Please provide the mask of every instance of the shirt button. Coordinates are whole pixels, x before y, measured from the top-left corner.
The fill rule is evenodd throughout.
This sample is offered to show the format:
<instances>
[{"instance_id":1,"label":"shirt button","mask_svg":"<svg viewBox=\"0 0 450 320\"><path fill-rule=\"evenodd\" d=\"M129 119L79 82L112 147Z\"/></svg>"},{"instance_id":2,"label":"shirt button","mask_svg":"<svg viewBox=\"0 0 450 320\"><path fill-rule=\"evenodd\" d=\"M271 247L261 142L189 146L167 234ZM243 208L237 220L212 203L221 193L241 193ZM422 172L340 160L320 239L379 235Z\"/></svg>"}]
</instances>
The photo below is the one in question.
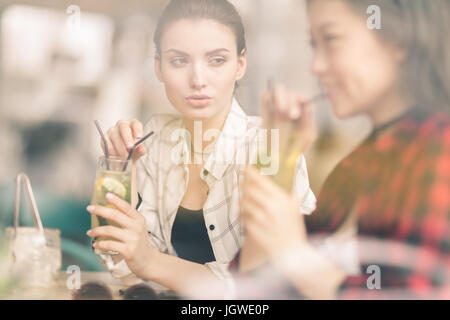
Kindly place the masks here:
<instances>
[{"instance_id":1,"label":"shirt button","mask_svg":"<svg viewBox=\"0 0 450 320\"><path fill-rule=\"evenodd\" d=\"M208 171L206 169L203 171L203 175L206 176L208 175Z\"/></svg>"},{"instance_id":2,"label":"shirt button","mask_svg":"<svg viewBox=\"0 0 450 320\"><path fill-rule=\"evenodd\" d=\"M209 227L209 228L212 232L215 228L215 226L211 224Z\"/></svg>"}]
</instances>

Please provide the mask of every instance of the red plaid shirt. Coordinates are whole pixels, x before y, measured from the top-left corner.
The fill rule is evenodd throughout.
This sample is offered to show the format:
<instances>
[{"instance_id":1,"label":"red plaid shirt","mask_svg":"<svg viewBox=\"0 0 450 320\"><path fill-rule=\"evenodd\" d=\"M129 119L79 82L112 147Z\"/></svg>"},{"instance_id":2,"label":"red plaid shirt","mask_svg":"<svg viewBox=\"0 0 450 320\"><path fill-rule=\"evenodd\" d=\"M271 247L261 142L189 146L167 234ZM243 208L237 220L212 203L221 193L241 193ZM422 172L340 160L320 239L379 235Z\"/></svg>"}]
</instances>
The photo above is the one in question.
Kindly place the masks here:
<instances>
[{"instance_id":1,"label":"red plaid shirt","mask_svg":"<svg viewBox=\"0 0 450 320\"><path fill-rule=\"evenodd\" d=\"M347 278L340 290L340 299L413 298L450 299L450 118L448 114L438 112L430 114L415 110L403 117L379 130L375 130L371 136L337 166L327 180L318 198L316 211L305 219L309 234L323 234L335 232L346 219L351 211L356 209L358 234L358 250L361 263L361 275ZM367 268L371 265L379 266L381 290L368 290L368 282L376 284L373 271Z\"/></svg>"}]
</instances>

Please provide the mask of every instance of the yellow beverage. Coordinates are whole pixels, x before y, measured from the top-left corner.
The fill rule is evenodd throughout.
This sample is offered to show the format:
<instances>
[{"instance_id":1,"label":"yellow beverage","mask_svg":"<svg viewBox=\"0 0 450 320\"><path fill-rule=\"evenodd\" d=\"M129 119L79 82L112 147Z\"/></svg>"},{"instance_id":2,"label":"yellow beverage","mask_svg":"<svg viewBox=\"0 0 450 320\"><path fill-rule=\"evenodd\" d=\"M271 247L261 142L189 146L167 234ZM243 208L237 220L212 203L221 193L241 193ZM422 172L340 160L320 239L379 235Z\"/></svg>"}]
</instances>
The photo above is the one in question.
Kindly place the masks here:
<instances>
[{"instance_id":1,"label":"yellow beverage","mask_svg":"<svg viewBox=\"0 0 450 320\"><path fill-rule=\"evenodd\" d=\"M295 169L297 161L302 151L298 144L290 138L288 139L281 139L279 135L277 140L273 141L272 142L270 137L267 142L268 145L266 150L272 150L271 143L275 143L279 146L274 150L278 150L277 154L271 154L270 152L265 156L264 150L258 150L257 161L256 167L261 171L264 170L271 178L277 184L288 192L291 192L295 176ZM282 134L289 136L289 131L293 128L286 128ZM273 168L277 168L276 172L270 172ZM278 165L274 165L274 161L278 161Z\"/></svg>"},{"instance_id":2,"label":"yellow beverage","mask_svg":"<svg viewBox=\"0 0 450 320\"><path fill-rule=\"evenodd\" d=\"M293 150L285 156L279 159L279 167L277 173L270 175L271 179L281 187L289 193L292 189L295 176L295 168L297 159L300 155L300 150ZM257 168L260 169L266 168L270 168L272 163L266 164L262 164L258 156Z\"/></svg>"},{"instance_id":3,"label":"yellow beverage","mask_svg":"<svg viewBox=\"0 0 450 320\"><path fill-rule=\"evenodd\" d=\"M107 193L111 193L131 204L131 173L130 169L122 171L127 160L116 159L112 158L107 160L103 157L101 157L96 175L93 194L91 201L92 205L114 208L116 208L108 202L106 198ZM91 221L92 229L97 227L110 225L119 227L118 225L101 217L95 215L91 215ZM96 237L93 241L111 240L115 240L108 237ZM108 254L113 255L118 253L112 252L103 252L95 250L96 253L101 254ZM109 169L104 169L106 167Z\"/></svg>"}]
</instances>

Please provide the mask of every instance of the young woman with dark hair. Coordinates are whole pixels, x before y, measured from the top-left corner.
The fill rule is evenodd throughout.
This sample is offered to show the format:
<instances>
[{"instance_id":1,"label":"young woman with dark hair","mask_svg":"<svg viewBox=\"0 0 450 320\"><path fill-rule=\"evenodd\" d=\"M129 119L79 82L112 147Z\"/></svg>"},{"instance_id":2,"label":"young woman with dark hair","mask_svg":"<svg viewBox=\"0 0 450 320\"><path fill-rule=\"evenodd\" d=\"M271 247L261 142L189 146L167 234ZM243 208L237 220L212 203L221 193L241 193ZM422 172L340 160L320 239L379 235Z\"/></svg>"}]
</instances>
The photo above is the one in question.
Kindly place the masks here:
<instances>
[{"instance_id":1,"label":"young woman with dark hair","mask_svg":"<svg viewBox=\"0 0 450 320\"><path fill-rule=\"evenodd\" d=\"M272 274L282 275L275 287L264 288L267 278L263 279L258 290L247 293L246 298L264 297L317 298L416 298L449 299L450 271L450 46L447 40L450 29L450 2L446 0L307 0L307 8L314 54L311 69L327 92L335 115L340 119L362 114L368 115L374 126L372 134L334 169L320 192L315 212L300 222L295 213L299 199L288 194L250 167L246 172L241 205L245 230L247 235L242 251L232 263L233 268L248 276L259 271L264 267L248 268L253 262L244 255L255 244L263 249L270 262ZM358 241L358 255L361 271L360 276L348 276L338 265L316 250L309 240L313 235L337 233L348 225L356 226ZM378 6L381 17L381 29L367 28L368 7ZM284 110L298 109L301 103L288 104L275 99L278 113L285 114ZM298 126L298 140L310 137L311 123ZM310 105L301 110L307 122L311 112ZM272 100L266 93L263 105Z\"/></svg>"},{"instance_id":2,"label":"young woman with dark hair","mask_svg":"<svg viewBox=\"0 0 450 320\"><path fill-rule=\"evenodd\" d=\"M111 155L126 158L131 146L145 133L154 131L155 135L135 151L133 157L138 162L137 175L138 189L142 202L138 212L122 201L112 198L113 208L93 207L90 212L117 223L121 228L110 226L96 228L89 233L90 237L109 236L118 241L96 241L94 245L96 249L119 252L119 256L102 256L104 262L114 276L129 284L142 280L150 280L189 296L189 289L200 286L202 282L218 281L224 289L231 279L227 266L242 245L243 236L239 219L239 179L243 156L241 151L246 150L246 144L254 143L260 119L246 115L234 97L236 83L243 78L246 70L246 48L244 28L240 17L234 6L226 0L172 0L162 14L155 32L154 40L156 48L155 67L157 77L164 85L168 100L179 111L180 115L154 115L144 127L139 121L119 121L107 134L108 148ZM298 196L307 199L300 211L306 215L314 209L315 200L308 183L305 160L302 155L298 160L298 170L301 174L295 184ZM216 297L213 293L204 291L199 297L209 298ZM223 290L219 289L218 297L223 297Z\"/></svg>"}]
</instances>

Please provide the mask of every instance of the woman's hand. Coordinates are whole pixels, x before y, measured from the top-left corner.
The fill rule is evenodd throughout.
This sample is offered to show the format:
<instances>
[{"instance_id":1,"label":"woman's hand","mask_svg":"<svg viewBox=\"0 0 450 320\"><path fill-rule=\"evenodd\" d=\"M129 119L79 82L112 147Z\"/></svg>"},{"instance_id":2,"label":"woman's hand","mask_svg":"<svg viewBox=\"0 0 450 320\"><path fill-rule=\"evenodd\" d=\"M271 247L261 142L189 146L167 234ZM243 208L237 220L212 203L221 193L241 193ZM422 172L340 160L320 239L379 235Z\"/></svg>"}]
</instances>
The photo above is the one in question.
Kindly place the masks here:
<instances>
[{"instance_id":1,"label":"woman's hand","mask_svg":"<svg viewBox=\"0 0 450 320\"><path fill-rule=\"evenodd\" d=\"M285 228L298 228L296 224L286 223L284 227L280 224L290 220L279 217L291 211L296 212L293 208L295 199L282 190L291 190L294 182L295 168L298 158L312 142L315 138L316 133L311 106L308 105L307 100L287 90L282 85L276 85L273 90L265 92L262 97L262 106L261 111L264 122L264 127L269 130L276 129L279 133L277 141L271 141L272 134L269 135L267 150L271 150L269 170L277 172L270 172L272 180L277 182L278 186L268 179L256 174L254 169L249 169L249 178L244 184L243 189L248 190L249 197L243 192L244 196L241 209L247 211L242 213L244 226L248 232L245 242L241 251L240 270L244 272L258 267L266 262L268 255L272 256L282 249L276 243L290 242L287 238L292 233L286 233ZM261 180L265 182L266 190L252 180ZM258 158L258 168L265 169L266 164L260 163ZM273 213L280 209L279 205L283 205L282 214ZM279 227L275 230L271 228L271 223ZM290 219L296 218L301 219L295 213ZM270 237L264 237L266 231L270 233ZM270 220L265 220L265 213L269 216ZM299 233L294 231L293 236Z\"/></svg>"},{"instance_id":2,"label":"woman's hand","mask_svg":"<svg viewBox=\"0 0 450 320\"><path fill-rule=\"evenodd\" d=\"M130 204L114 195L110 193L106 196L107 200L114 208L90 205L87 209L90 213L108 220L118 225L120 227L112 226L101 226L88 231L87 233L91 238L100 237L111 237L115 240L99 240L94 243L94 248L105 251L114 251L119 253L125 260L131 271L139 277L146 278L149 272L149 267L154 260L154 256L159 253L150 243L147 231L145 218L142 215L132 208Z\"/></svg>"},{"instance_id":3,"label":"woman's hand","mask_svg":"<svg viewBox=\"0 0 450 320\"><path fill-rule=\"evenodd\" d=\"M137 141L143 137L143 127L141 122L137 120L126 121L124 120L119 120L116 125L108 130L105 138L107 142L108 147L109 155L119 157L123 159L127 158L129 152ZM132 159L136 160L146 154L146 147L142 144L137 147L133 153ZM101 143L103 150L105 149L103 142Z\"/></svg>"},{"instance_id":4,"label":"woman's hand","mask_svg":"<svg viewBox=\"0 0 450 320\"><path fill-rule=\"evenodd\" d=\"M271 92L267 91L263 93L261 111L265 129L280 129L279 151L281 155L286 154L286 150L297 150L298 154L303 153L308 146L315 140L317 133L313 115L312 108L307 99L287 89L282 85L276 85Z\"/></svg>"},{"instance_id":5,"label":"woman's hand","mask_svg":"<svg viewBox=\"0 0 450 320\"><path fill-rule=\"evenodd\" d=\"M289 194L266 177L261 175L256 169L249 167L245 172L243 187L243 197L241 203L241 212L247 237L259 244L271 261L273 266L285 276L303 296L313 299L334 299L339 286L345 278L345 274L311 245L307 242L306 229L304 223L303 216L299 214L299 201L295 194Z\"/></svg>"},{"instance_id":6,"label":"woman's hand","mask_svg":"<svg viewBox=\"0 0 450 320\"><path fill-rule=\"evenodd\" d=\"M241 186L242 190L242 197L240 205L241 209L241 217L247 236L257 243L264 251L268 258L275 258L281 254L306 242L306 232L302 216L299 213L299 202L298 197L294 194L289 194L273 182L267 177L260 174L258 170L248 166L245 170L243 182Z\"/></svg>"}]
</instances>

